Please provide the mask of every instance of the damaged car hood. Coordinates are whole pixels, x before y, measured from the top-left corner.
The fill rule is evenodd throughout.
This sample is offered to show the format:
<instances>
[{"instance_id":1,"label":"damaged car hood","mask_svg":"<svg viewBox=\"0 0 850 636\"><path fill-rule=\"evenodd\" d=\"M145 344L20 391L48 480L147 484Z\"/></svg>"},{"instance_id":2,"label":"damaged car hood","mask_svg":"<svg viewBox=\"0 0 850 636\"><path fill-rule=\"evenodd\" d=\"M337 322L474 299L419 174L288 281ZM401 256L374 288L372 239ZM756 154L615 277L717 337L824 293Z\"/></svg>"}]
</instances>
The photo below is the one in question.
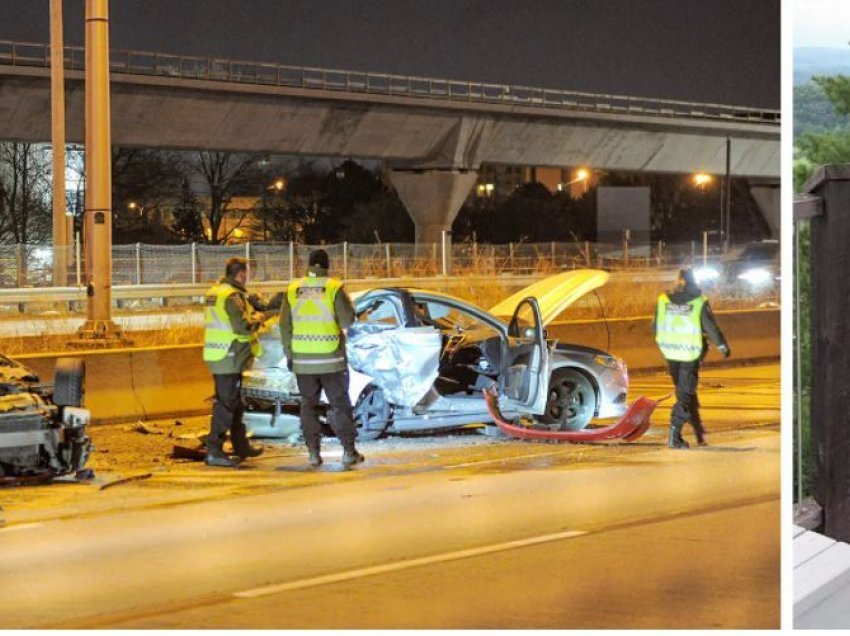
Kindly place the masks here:
<instances>
[{"instance_id":1,"label":"damaged car hood","mask_svg":"<svg viewBox=\"0 0 850 636\"><path fill-rule=\"evenodd\" d=\"M510 320L516 308L522 300L530 296L537 300L540 308L543 325L547 325L576 301L588 293L604 285L610 277L609 273L602 270L590 269L582 269L566 272L548 277L520 290L491 308L490 313L506 320Z\"/></svg>"}]
</instances>

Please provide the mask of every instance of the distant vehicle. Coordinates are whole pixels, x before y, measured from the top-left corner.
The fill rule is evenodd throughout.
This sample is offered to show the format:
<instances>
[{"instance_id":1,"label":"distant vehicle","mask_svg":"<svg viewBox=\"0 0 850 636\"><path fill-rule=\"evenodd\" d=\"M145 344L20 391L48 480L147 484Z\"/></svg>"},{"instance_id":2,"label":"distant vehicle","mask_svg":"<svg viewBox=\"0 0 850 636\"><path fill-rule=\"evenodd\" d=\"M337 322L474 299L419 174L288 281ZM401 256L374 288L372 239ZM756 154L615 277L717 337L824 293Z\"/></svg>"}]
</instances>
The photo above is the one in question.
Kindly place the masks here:
<instances>
[{"instance_id":1,"label":"distant vehicle","mask_svg":"<svg viewBox=\"0 0 850 636\"><path fill-rule=\"evenodd\" d=\"M90 412L82 407L85 370L81 359L61 358L57 360L52 387L41 384L38 375L20 363L0 355L0 482L15 482L40 481L82 470L90 452L90 441L86 434L86 427L90 421Z\"/></svg>"},{"instance_id":2,"label":"distant vehicle","mask_svg":"<svg viewBox=\"0 0 850 636\"><path fill-rule=\"evenodd\" d=\"M765 240L748 243L739 254L731 256L725 269L727 283L742 285L749 289L769 287L777 283L780 277L780 243L776 240Z\"/></svg>"},{"instance_id":3,"label":"distant vehicle","mask_svg":"<svg viewBox=\"0 0 850 636\"><path fill-rule=\"evenodd\" d=\"M470 424L492 422L483 398L484 389L497 384L503 413L514 416L522 414L532 416L539 425L554 430L581 430L595 417L606 418L621 416L626 410L628 375L625 362L607 352L576 344L556 344L548 340L544 327L577 299L607 282L608 273L598 270L579 270L550 277L521 291L487 311L452 295L411 288L380 288L361 293L355 298L356 323L349 328L347 344L352 401L360 439L373 439L385 433L456 428ZM293 374L288 373L275 322L261 338L265 353L244 376L242 391L251 412L245 422L256 435L273 435L268 425L258 425L258 411L268 414L265 422L281 412L297 413L298 396Z\"/></svg>"}]
</instances>

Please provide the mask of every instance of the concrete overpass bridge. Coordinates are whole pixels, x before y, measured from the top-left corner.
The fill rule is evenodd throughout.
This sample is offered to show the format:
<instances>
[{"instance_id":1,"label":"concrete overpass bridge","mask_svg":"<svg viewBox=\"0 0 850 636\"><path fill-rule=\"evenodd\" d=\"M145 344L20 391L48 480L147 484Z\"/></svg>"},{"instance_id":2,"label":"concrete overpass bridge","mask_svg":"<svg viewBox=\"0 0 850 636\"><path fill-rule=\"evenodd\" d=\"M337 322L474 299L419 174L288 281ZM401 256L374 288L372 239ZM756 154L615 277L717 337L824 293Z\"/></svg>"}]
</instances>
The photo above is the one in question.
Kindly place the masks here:
<instances>
[{"instance_id":1,"label":"concrete overpass bridge","mask_svg":"<svg viewBox=\"0 0 850 636\"><path fill-rule=\"evenodd\" d=\"M560 90L279 65L133 51L111 51L112 141L119 146L318 155L380 159L387 164L390 179L415 222L418 241L435 242L443 229L449 229L456 214L474 184L482 162L556 167L584 165L608 171L687 172L725 173L727 137L731 139L731 171L734 176L750 178L754 194L771 226L779 227L780 116L778 111L712 104L572 92ZM0 41L0 139L40 142L50 141L49 45ZM80 47L65 47L67 140L77 144L84 140L84 50Z\"/></svg>"}]
</instances>

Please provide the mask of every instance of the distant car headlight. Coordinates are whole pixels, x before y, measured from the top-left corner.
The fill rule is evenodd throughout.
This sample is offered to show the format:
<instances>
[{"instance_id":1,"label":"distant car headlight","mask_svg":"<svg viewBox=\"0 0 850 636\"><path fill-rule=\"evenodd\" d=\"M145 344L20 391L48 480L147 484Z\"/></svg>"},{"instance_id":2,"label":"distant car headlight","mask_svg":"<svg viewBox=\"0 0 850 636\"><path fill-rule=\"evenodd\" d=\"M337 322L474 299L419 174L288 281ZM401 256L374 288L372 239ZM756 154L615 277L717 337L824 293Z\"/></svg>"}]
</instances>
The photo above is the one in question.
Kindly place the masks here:
<instances>
[{"instance_id":1,"label":"distant car headlight","mask_svg":"<svg viewBox=\"0 0 850 636\"><path fill-rule=\"evenodd\" d=\"M767 268L751 268L738 275L738 279L755 286L763 285L770 282L772 279L772 274Z\"/></svg>"},{"instance_id":2,"label":"distant car headlight","mask_svg":"<svg viewBox=\"0 0 850 636\"><path fill-rule=\"evenodd\" d=\"M716 280L721 275L717 268L710 266L702 266L694 269L694 276L697 283L701 283Z\"/></svg>"}]
</instances>

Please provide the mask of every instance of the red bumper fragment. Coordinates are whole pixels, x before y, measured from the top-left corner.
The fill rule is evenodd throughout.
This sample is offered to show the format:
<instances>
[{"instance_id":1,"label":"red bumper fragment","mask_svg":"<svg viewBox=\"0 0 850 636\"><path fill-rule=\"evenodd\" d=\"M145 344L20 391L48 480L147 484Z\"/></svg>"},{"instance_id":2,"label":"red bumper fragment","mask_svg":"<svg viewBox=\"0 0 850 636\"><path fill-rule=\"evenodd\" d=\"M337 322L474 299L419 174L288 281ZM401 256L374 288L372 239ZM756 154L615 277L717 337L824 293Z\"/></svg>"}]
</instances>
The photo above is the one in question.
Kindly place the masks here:
<instances>
[{"instance_id":1,"label":"red bumper fragment","mask_svg":"<svg viewBox=\"0 0 850 636\"><path fill-rule=\"evenodd\" d=\"M486 390L484 394L488 410L499 428L509 436L521 439L573 442L588 442L608 440L617 440L634 441L641 437L650 427L650 417L659 402L645 397L639 397L628 409L621 419L615 423L605 427L587 429L575 431L554 431L531 428L507 422L501 413L498 404L498 396L492 390Z\"/></svg>"}]
</instances>

